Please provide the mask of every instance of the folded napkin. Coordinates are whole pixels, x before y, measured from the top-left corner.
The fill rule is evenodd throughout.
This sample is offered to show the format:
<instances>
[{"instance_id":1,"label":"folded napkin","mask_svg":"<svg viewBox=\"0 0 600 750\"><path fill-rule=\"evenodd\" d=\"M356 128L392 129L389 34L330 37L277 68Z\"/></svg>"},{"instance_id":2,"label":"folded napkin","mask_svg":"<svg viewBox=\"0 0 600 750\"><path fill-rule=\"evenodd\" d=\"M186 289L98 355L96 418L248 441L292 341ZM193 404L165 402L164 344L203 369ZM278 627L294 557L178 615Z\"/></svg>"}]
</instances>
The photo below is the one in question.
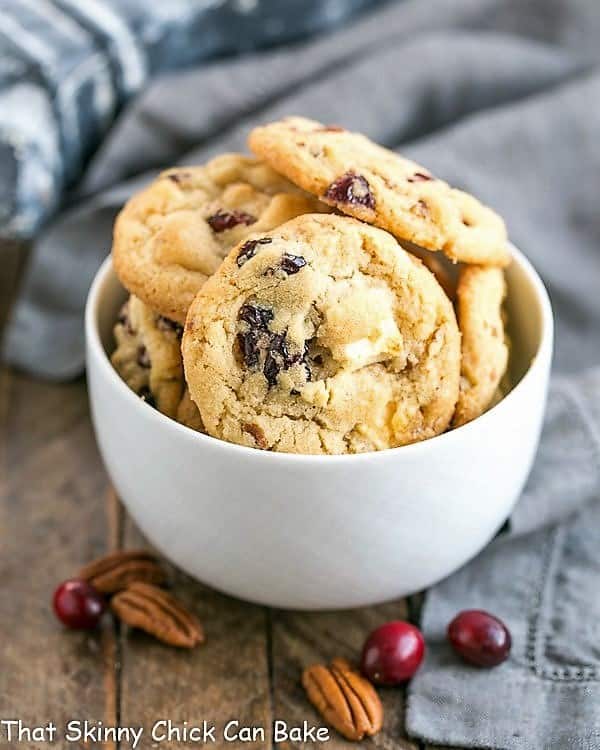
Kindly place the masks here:
<instances>
[{"instance_id":1,"label":"folded napkin","mask_svg":"<svg viewBox=\"0 0 600 750\"><path fill-rule=\"evenodd\" d=\"M535 467L525 490L510 519L509 532L498 537L477 559L429 591L421 625L429 648L425 664L410 686L406 726L410 733L433 742L464 747L507 748L539 750L554 748L593 750L600 745L600 368L576 376L555 378L550 394L542 440ZM460 609L488 609L510 626L513 643L510 660L492 671L462 664L446 641L446 627Z\"/></svg>"},{"instance_id":2,"label":"folded napkin","mask_svg":"<svg viewBox=\"0 0 600 750\"><path fill-rule=\"evenodd\" d=\"M476 560L428 592L422 620L430 648L424 667L410 686L407 723L410 733L437 744L541 750L549 747L600 749L600 485L599 481L600 373L600 147L600 7L597 0L407 0L385 6L335 33L289 48L255 54L157 80L138 97L110 133L79 185L79 203L63 213L38 241L6 342L6 357L19 366L56 379L74 377L83 368L82 305L92 275L109 248L112 219L124 199L152 176L142 171L177 162L200 162L220 151L243 149L248 128L292 112L357 129L423 163L439 176L481 197L506 217L512 240L529 256L547 282L556 315L556 363L542 443L530 482L511 518L508 532L497 538ZM508 622L515 642L510 660L492 672L464 666L447 650L443 629L458 610L471 606L488 609Z\"/></svg>"},{"instance_id":3,"label":"folded napkin","mask_svg":"<svg viewBox=\"0 0 600 750\"><path fill-rule=\"evenodd\" d=\"M202 60L293 40L312 32L325 30L364 8L374 6L384 0L238 0L178 0L172 3L143 0L4 0L0 7L0 237L30 237L59 205L63 192L77 181L86 162L128 100L142 89L152 75Z\"/></svg>"}]
</instances>

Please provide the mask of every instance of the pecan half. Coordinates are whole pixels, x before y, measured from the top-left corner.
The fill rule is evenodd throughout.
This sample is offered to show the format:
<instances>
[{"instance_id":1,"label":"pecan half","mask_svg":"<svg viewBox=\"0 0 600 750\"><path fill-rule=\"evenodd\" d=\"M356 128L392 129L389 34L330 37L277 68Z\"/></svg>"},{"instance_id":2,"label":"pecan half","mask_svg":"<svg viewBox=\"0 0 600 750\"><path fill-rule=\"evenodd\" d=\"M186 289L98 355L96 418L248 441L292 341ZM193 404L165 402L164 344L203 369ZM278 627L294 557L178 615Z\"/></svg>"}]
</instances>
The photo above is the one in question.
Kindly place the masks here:
<instances>
[{"instance_id":1,"label":"pecan half","mask_svg":"<svg viewBox=\"0 0 600 750\"><path fill-rule=\"evenodd\" d=\"M355 671L346 660L338 658L333 660L329 666L315 665L308 668L303 672L302 683L309 700L327 722L348 740L359 741L366 736L372 736L381 730L383 719L383 709L379 698L372 684Z\"/></svg>"},{"instance_id":2,"label":"pecan half","mask_svg":"<svg viewBox=\"0 0 600 750\"><path fill-rule=\"evenodd\" d=\"M137 582L132 584L112 598L110 605L113 613L122 621L128 625L145 631L166 644L186 648L192 648L205 640L202 627L198 620L179 602L170 594L150 584Z\"/></svg>"},{"instance_id":3,"label":"pecan half","mask_svg":"<svg viewBox=\"0 0 600 750\"><path fill-rule=\"evenodd\" d=\"M155 584L163 584L166 580L166 574L154 555L146 550L139 549L128 551L120 551L104 556L85 565L79 572L78 577L87 581L103 594L112 594L124 589L130 584L136 582L143 582Z\"/></svg>"}]
</instances>

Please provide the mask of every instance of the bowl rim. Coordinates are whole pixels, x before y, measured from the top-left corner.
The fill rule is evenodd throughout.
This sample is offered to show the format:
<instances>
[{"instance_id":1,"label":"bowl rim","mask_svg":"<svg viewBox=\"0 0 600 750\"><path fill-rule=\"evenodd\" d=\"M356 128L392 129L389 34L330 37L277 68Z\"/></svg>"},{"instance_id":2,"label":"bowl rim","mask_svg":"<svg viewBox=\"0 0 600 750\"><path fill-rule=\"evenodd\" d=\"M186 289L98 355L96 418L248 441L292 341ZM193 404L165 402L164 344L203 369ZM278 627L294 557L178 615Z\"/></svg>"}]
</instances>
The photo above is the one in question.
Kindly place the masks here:
<instances>
[{"instance_id":1,"label":"bowl rim","mask_svg":"<svg viewBox=\"0 0 600 750\"><path fill-rule=\"evenodd\" d=\"M98 325L98 312L102 292L111 275L116 276L110 253L105 259L96 273L88 293L85 309L85 329L87 357L86 367L90 367L97 363L103 374L125 398L145 411L147 417L186 440L192 440L216 450L231 451L233 456L253 458L259 461L290 463L316 463L320 465L332 465L339 462L382 461L398 455L406 456L444 446L448 442L457 440L468 431L482 428L501 411L509 408L517 392L523 389L552 355L554 322L552 309L548 293L538 273L524 254L509 242L512 259L525 274L532 286L541 316L541 329L538 346L525 373L505 397L485 413L463 425L422 441L392 448L353 454L300 454L265 451L228 442L194 430L163 414L140 399L124 382L113 367L101 341Z\"/></svg>"}]
</instances>

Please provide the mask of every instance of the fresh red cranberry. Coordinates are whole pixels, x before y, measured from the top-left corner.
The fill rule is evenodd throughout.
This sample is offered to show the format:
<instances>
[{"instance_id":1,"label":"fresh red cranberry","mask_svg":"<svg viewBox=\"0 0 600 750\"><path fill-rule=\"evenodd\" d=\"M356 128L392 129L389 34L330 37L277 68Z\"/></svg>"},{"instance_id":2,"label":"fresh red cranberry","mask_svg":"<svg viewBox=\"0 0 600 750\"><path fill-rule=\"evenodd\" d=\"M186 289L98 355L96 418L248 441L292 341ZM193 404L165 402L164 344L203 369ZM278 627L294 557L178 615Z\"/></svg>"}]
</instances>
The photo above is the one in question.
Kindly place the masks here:
<instances>
[{"instance_id":1,"label":"fresh red cranberry","mask_svg":"<svg viewBox=\"0 0 600 750\"><path fill-rule=\"evenodd\" d=\"M69 628L78 629L93 629L98 623L106 608L106 602L100 593L86 581L75 579L64 581L58 586L53 595L53 607L56 615L61 622Z\"/></svg>"},{"instance_id":2,"label":"fresh red cranberry","mask_svg":"<svg viewBox=\"0 0 600 750\"><path fill-rule=\"evenodd\" d=\"M406 621L392 621L377 628L368 637L363 648L361 662L361 668L364 675L372 682L376 684L389 686L404 682L412 678L418 669L423 659L425 651L425 642L419 629Z\"/></svg>"},{"instance_id":3,"label":"fresh red cranberry","mask_svg":"<svg viewBox=\"0 0 600 750\"><path fill-rule=\"evenodd\" d=\"M493 667L501 663L508 657L511 647L511 639L510 632L501 620L483 610L466 610L459 613L448 626L448 638L453 648L463 659L472 664L483 667Z\"/></svg>"}]
</instances>

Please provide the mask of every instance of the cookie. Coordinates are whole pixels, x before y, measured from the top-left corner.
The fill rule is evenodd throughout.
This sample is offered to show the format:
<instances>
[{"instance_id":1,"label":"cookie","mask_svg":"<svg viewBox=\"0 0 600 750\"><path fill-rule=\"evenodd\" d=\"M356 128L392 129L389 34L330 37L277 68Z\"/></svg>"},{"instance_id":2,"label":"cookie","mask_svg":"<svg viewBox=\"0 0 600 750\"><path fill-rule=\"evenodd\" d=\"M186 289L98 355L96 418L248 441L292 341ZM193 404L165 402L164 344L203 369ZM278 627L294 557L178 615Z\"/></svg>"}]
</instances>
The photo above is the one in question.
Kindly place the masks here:
<instances>
[{"instance_id":1,"label":"cookie","mask_svg":"<svg viewBox=\"0 0 600 750\"><path fill-rule=\"evenodd\" d=\"M198 432L205 432L204 426L198 409L194 402L192 400L189 393L189 390L186 386L181 400L178 406L175 418L180 423Z\"/></svg>"},{"instance_id":2,"label":"cookie","mask_svg":"<svg viewBox=\"0 0 600 750\"><path fill-rule=\"evenodd\" d=\"M471 196L434 177L425 168L374 143L362 135L299 117L291 117L253 130L249 137L249 145L252 151L293 182L344 213L387 230L401 240L406 240L430 250L441 250L453 261L504 266L510 261L504 223L498 215Z\"/></svg>"},{"instance_id":3,"label":"cookie","mask_svg":"<svg viewBox=\"0 0 600 750\"><path fill-rule=\"evenodd\" d=\"M457 290L457 312L462 341L460 392L452 425L456 427L475 419L489 408L498 392L498 388L507 368L509 351L505 334L502 305L506 294L506 286L503 271L496 268L465 266L460 269Z\"/></svg>"},{"instance_id":4,"label":"cookie","mask_svg":"<svg viewBox=\"0 0 600 750\"><path fill-rule=\"evenodd\" d=\"M457 273L457 266L455 266L445 257L433 252L425 250L409 243L404 249L419 258L435 277L442 288L450 300L454 303L456 299Z\"/></svg>"},{"instance_id":5,"label":"cookie","mask_svg":"<svg viewBox=\"0 0 600 750\"><path fill-rule=\"evenodd\" d=\"M274 451L315 454L355 453L393 447L429 438L444 431L452 416L458 395L460 364L460 338L453 307L432 274L418 260L403 250L389 233L347 217L332 215L303 215L266 234L256 234L233 249L218 271L206 282L189 309L182 344L186 381L209 435L243 445Z\"/></svg>"},{"instance_id":6,"label":"cookie","mask_svg":"<svg viewBox=\"0 0 600 750\"><path fill-rule=\"evenodd\" d=\"M180 345L182 330L178 324L153 311L135 296L131 296L122 308L114 330L116 346L111 358L113 365L126 384L138 395L167 416L175 417L184 387L183 368Z\"/></svg>"},{"instance_id":7,"label":"cookie","mask_svg":"<svg viewBox=\"0 0 600 750\"><path fill-rule=\"evenodd\" d=\"M113 256L116 271L125 287L152 308L168 318L183 324L188 307L201 285L218 267L229 250L252 232L267 231L300 214L330 209L290 183L266 165L254 159L234 154L227 154L215 158L204 166L184 167L165 171L146 189L132 197L118 216L114 229Z\"/></svg>"}]
</instances>

